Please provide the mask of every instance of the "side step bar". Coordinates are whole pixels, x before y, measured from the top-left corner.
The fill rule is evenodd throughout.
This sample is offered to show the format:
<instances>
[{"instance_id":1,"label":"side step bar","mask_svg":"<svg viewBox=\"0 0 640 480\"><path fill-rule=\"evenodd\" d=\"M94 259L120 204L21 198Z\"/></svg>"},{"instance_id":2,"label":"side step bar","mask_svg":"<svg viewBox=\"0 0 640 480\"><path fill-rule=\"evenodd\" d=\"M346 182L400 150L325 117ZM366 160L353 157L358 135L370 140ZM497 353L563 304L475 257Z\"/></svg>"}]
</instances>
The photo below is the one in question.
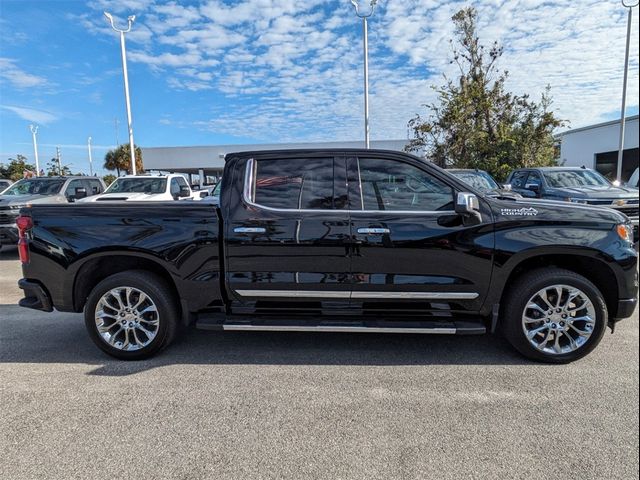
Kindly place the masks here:
<instances>
[{"instance_id":1,"label":"side step bar","mask_svg":"<svg viewBox=\"0 0 640 480\"><path fill-rule=\"evenodd\" d=\"M229 317L222 315L213 315L209 316L201 316L196 323L196 328L207 330L252 331L312 332L379 333L450 334L465 334L469 335L486 333L486 325L481 319L460 321L449 318L420 321L379 320L375 319L356 321L333 320L321 318L311 318L273 319L241 317Z\"/></svg>"},{"instance_id":2,"label":"side step bar","mask_svg":"<svg viewBox=\"0 0 640 480\"><path fill-rule=\"evenodd\" d=\"M261 325L226 323L222 325L222 330L243 331L270 331L313 332L344 332L391 333L409 333L432 334L456 334L458 330L454 327L433 327L429 328L411 327L380 327L337 325L267 325L263 324Z\"/></svg>"}]
</instances>

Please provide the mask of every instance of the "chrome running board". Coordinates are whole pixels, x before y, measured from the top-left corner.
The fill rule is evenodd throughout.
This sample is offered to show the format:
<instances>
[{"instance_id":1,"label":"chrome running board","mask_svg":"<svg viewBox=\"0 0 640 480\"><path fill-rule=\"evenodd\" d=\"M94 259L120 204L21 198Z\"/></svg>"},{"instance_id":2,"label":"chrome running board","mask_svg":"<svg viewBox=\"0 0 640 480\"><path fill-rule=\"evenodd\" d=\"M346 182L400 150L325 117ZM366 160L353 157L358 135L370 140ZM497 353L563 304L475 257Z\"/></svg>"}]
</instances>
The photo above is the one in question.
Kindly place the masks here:
<instances>
[{"instance_id":1,"label":"chrome running board","mask_svg":"<svg viewBox=\"0 0 640 480\"><path fill-rule=\"evenodd\" d=\"M299 325L275 325L235 324L231 323L222 325L222 330L243 331L280 331L284 332L288 331L293 332L346 332L355 333L359 332L374 333L408 333L431 334L457 334L457 328L439 327L426 328L414 327L376 327L362 326L318 325L309 326Z\"/></svg>"}]
</instances>

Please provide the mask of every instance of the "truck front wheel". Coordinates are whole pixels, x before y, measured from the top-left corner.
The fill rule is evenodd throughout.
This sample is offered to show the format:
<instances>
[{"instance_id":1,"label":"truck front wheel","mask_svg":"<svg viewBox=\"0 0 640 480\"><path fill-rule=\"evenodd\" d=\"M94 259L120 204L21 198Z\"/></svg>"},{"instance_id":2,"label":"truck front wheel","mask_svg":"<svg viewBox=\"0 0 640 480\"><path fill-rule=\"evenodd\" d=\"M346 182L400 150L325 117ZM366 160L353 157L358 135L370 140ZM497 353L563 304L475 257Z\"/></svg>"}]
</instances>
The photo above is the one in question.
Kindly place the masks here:
<instances>
[{"instance_id":1,"label":"truck front wheel","mask_svg":"<svg viewBox=\"0 0 640 480\"><path fill-rule=\"evenodd\" d=\"M507 294L501 322L505 337L518 351L527 357L539 361L550 363L567 363L583 357L593 350L602 339L607 323L607 308L603 296L596 286L584 277L574 272L557 268L546 268L533 271L518 278Z\"/></svg>"},{"instance_id":2,"label":"truck front wheel","mask_svg":"<svg viewBox=\"0 0 640 480\"><path fill-rule=\"evenodd\" d=\"M137 270L131 270L112 275L103 280L91 291L84 309L85 324L92 340L98 347L111 356L125 360L137 360L150 357L169 344L174 338L178 320L174 295L164 281L159 277L149 272Z\"/></svg>"}]
</instances>

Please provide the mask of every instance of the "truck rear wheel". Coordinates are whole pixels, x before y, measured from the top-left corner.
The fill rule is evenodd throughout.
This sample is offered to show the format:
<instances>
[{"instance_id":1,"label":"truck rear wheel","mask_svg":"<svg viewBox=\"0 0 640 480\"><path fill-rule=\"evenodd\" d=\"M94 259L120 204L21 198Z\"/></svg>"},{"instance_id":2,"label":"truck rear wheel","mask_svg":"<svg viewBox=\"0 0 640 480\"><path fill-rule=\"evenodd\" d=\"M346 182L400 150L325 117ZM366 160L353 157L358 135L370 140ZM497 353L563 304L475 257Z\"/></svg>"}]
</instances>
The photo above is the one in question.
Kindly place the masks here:
<instances>
[{"instance_id":1,"label":"truck rear wheel","mask_svg":"<svg viewBox=\"0 0 640 480\"><path fill-rule=\"evenodd\" d=\"M159 277L149 272L137 270L131 270L112 275L103 280L91 291L84 309L85 324L90 337L98 347L111 356L125 360L137 360L150 357L169 344L174 338L178 321L178 317L174 295L164 281Z\"/></svg>"},{"instance_id":2,"label":"truck rear wheel","mask_svg":"<svg viewBox=\"0 0 640 480\"><path fill-rule=\"evenodd\" d=\"M574 272L557 268L546 268L533 271L518 278L508 292L502 318L502 330L508 341L524 356L538 361L550 363L568 363L583 357L592 351L598 344L602 338L606 328L608 315L605 301L597 287L584 277Z\"/></svg>"}]
</instances>

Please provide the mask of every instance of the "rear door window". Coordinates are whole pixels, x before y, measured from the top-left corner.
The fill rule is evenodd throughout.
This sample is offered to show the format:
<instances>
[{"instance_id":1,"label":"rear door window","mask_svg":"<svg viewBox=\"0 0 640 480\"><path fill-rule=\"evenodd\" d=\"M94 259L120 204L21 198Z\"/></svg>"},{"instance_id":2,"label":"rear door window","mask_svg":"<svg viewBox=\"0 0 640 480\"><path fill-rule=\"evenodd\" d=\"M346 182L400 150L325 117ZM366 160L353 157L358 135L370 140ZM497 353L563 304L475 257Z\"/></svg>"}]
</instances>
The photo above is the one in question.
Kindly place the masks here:
<instances>
[{"instance_id":1,"label":"rear door window","mask_svg":"<svg viewBox=\"0 0 640 480\"><path fill-rule=\"evenodd\" d=\"M341 208L334 197L334 158L300 158L298 159L271 159L257 160L253 188L253 202L261 206L278 209L294 210L309 209L328 209Z\"/></svg>"}]
</instances>

